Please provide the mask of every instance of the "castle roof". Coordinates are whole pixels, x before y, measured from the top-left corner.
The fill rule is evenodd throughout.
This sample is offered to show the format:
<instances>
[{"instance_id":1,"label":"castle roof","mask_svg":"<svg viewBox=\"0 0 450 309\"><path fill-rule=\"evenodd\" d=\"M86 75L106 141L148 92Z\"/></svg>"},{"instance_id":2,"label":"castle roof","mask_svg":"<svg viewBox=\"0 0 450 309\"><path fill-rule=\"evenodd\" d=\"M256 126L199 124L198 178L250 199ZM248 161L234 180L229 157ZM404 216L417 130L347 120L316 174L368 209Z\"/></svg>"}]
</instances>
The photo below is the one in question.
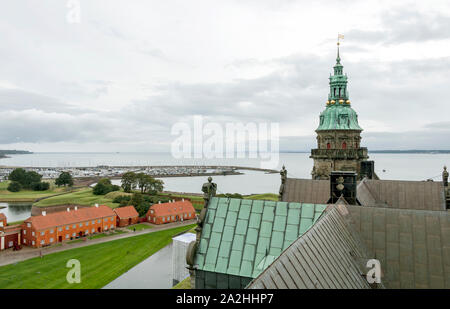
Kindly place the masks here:
<instances>
[{"instance_id":1,"label":"castle roof","mask_svg":"<svg viewBox=\"0 0 450 309\"><path fill-rule=\"evenodd\" d=\"M196 269L216 273L247 278L254 278L267 268L279 255L301 235L307 231L319 218L327 206L323 204L292 203L257 200L234 199L213 197L209 203L197 252L195 258Z\"/></svg>"},{"instance_id":2,"label":"castle roof","mask_svg":"<svg viewBox=\"0 0 450 309\"><path fill-rule=\"evenodd\" d=\"M358 184L357 191L357 197L362 205L370 207L381 207L405 209L430 210L442 211L446 210L446 206L444 188L442 182L412 181L388 180L374 180L364 179Z\"/></svg>"},{"instance_id":3,"label":"castle roof","mask_svg":"<svg viewBox=\"0 0 450 309\"><path fill-rule=\"evenodd\" d=\"M367 272L365 262L375 257L365 246L359 234L355 232L353 227L348 220L349 213L345 205L330 205L318 221L305 233L294 242L265 270L249 284L247 288L256 289L314 289L318 288L347 289L371 289L370 285L363 274Z\"/></svg>"}]
</instances>

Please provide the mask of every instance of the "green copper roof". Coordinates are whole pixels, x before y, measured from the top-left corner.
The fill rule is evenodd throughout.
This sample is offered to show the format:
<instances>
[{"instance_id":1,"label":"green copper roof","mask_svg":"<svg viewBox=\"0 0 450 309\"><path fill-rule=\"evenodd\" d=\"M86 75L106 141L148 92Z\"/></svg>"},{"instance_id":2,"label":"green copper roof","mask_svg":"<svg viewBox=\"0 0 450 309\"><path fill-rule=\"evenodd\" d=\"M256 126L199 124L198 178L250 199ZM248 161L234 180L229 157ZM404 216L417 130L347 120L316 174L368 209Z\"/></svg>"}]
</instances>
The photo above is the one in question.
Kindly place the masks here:
<instances>
[{"instance_id":1,"label":"green copper roof","mask_svg":"<svg viewBox=\"0 0 450 309\"><path fill-rule=\"evenodd\" d=\"M346 105L334 105L330 106L327 106L325 110L320 114L320 121L319 126L316 131L325 130L357 130L362 131L362 129L358 123L358 117L356 113L350 106Z\"/></svg>"},{"instance_id":2,"label":"green copper roof","mask_svg":"<svg viewBox=\"0 0 450 309\"><path fill-rule=\"evenodd\" d=\"M309 204L222 198L213 197L210 201L205 219L198 249L194 260L198 270L213 272L244 277L255 278L265 269L292 243L315 223L326 208L325 204Z\"/></svg>"}]
</instances>

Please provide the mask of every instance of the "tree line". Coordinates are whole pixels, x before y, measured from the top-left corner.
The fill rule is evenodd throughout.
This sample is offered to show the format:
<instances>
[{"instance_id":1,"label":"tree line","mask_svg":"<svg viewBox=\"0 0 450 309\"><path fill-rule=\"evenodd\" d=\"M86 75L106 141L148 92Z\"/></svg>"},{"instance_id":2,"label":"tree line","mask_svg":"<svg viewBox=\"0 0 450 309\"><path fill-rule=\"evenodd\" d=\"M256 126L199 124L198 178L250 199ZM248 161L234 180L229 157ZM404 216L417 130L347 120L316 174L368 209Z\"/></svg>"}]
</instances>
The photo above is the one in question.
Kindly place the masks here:
<instances>
[{"instance_id":1,"label":"tree line","mask_svg":"<svg viewBox=\"0 0 450 309\"><path fill-rule=\"evenodd\" d=\"M147 193L151 195L155 195L159 192L163 191L163 187L164 183L162 180L156 179L144 173L127 172L122 175L121 182L121 186L124 192L130 193L137 188L139 189L141 193Z\"/></svg>"},{"instance_id":2,"label":"tree line","mask_svg":"<svg viewBox=\"0 0 450 309\"><path fill-rule=\"evenodd\" d=\"M22 168L15 168L8 176L8 180L12 181L8 184L7 190L11 192L18 192L23 189L38 191L42 191L49 190L51 183L42 181L42 175L34 171L27 171ZM62 185L65 186L73 186L73 179L70 173L66 172L62 172L59 176L55 181L55 183L58 187Z\"/></svg>"}]
</instances>

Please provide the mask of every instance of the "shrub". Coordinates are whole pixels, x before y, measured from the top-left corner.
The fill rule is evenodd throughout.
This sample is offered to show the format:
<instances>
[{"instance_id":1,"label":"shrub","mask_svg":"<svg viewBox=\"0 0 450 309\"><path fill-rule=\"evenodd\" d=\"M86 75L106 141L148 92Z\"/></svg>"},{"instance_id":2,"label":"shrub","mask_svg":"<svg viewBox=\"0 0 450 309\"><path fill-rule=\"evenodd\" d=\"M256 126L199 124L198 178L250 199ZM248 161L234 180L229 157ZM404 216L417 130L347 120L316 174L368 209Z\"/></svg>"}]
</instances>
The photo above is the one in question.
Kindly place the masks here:
<instances>
[{"instance_id":1,"label":"shrub","mask_svg":"<svg viewBox=\"0 0 450 309\"><path fill-rule=\"evenodd\" d=\"M64 186L68 185L69 186L73 186L73 184L74 184L72 175L68 172L61 172L61 173L57 179L56 178L55 183L58 187L62 185Z\"/></svg>"},{"instance_id":2,"label":"shrub","mask_svg":"<svg viewBox=\"0 0 450 309\"><path fill-rule=\"evenodd\" d=\"M233 193L228 193L224 194L219 194L215 196L220 197L236 198L241 199L244 197L241 194L237 193L231 194Z\"/></svg>"},{"instance_id":3,"label":"shrub","mask_svg":"<svg viewBox=\"0 0 450 309\"><path fill-rule=\"evenodd\" d=\"M21 186L23 188L28 189L32 189L32 184L41 182L42 175L41 175L34 171L27 171L22 168L16 168L18 169L14 169L9 175L8 178L9 180L18 182Z\"/></svg>"},{"instance_id":4,"label":"shrub","mask_svg":"<svg viewBox=\"0 0 450 309\"><path fill-rule=\"evenodd\" d=\"M96 195L104 195L108 193L109 191L109 187L107 185L103 185L105 184L99 182L99 183L96 184L93 189L93 194Z\"/></svg>"},{"instance_id":5,"label":"shrub","mask_svg":"<svg viewBox=\"0 0 450 309\"><path fill-rule=\"evenodd\" d=\"M131 200L131 196L124 195L120 195L118 196L113 199L113 203L118 203L122 204L120 203L125 202L127 203Z\"/></svg>"},{"instance_id":6,"label":"shrub","mask_svg":"<svg viewBox=\"0 0 450 309\"><path fill-rule=\"evenodd\" d=\"M11 192L19 192L22 188L22 187L20 183L16 181L13 181L8 185L7 190Z\"/></svg>"},{"instance_id":7,"label":"shrub","mask_svg":"<svg viewBox=\"0 0 450 309\"><path fill-rule=\"evenodd\" d=\"M116 185L112 185L111 180L110 180L106 178L102 178L104 179L100 179L98 183L94 186L93 190L93 194L98 195L104 195L109 193L110 192L116 191L120 190L120 187Z\"/></svg>"},{"instance_id":8,"label":"shrub","mask_svg":"<svg viewBox=\"0 0 450 309\"><path fill-rule=\"evenodd\" d=\"M49 189L50 188L50 184L47 182L35 182L31 184L31 189L35 191L44 191Z\"/></svg>"}]
</instances>

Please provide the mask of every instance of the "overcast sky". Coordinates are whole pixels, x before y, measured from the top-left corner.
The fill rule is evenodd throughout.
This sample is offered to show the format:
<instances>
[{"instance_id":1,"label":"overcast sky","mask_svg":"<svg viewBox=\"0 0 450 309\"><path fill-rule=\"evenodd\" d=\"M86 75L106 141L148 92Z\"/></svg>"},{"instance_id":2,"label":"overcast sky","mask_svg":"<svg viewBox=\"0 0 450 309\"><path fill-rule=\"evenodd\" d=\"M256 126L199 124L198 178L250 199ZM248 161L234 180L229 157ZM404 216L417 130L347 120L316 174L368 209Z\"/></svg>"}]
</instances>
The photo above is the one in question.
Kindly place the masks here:
<instances>
[{"instance_id":1,"label":"overcast sky","mask_svg":"<svg viewBox=\"0 0 450 309\"><path fill-rule=\"evenodd\" d=\"M170 135L171 126L178 121L190 121L194 115L203 115L205 121L229 122L280 122L281 150L308 150L316 145L315 130L327 98L329 75L335 62L337 32L345 34L341 47L342 64L350 79L348 88L353 107L358 113L360 126L364 129L362 144L370 149L449 149L450 131L450 109L448 100L450 84L450 1L367 1L225 0L164 0L80 0L80 23L69 23L68 14L74 0L16 0L2 2L0 13L0 148L39 151L168 151L174 137Z\"/></svg>"}]
</instances>

